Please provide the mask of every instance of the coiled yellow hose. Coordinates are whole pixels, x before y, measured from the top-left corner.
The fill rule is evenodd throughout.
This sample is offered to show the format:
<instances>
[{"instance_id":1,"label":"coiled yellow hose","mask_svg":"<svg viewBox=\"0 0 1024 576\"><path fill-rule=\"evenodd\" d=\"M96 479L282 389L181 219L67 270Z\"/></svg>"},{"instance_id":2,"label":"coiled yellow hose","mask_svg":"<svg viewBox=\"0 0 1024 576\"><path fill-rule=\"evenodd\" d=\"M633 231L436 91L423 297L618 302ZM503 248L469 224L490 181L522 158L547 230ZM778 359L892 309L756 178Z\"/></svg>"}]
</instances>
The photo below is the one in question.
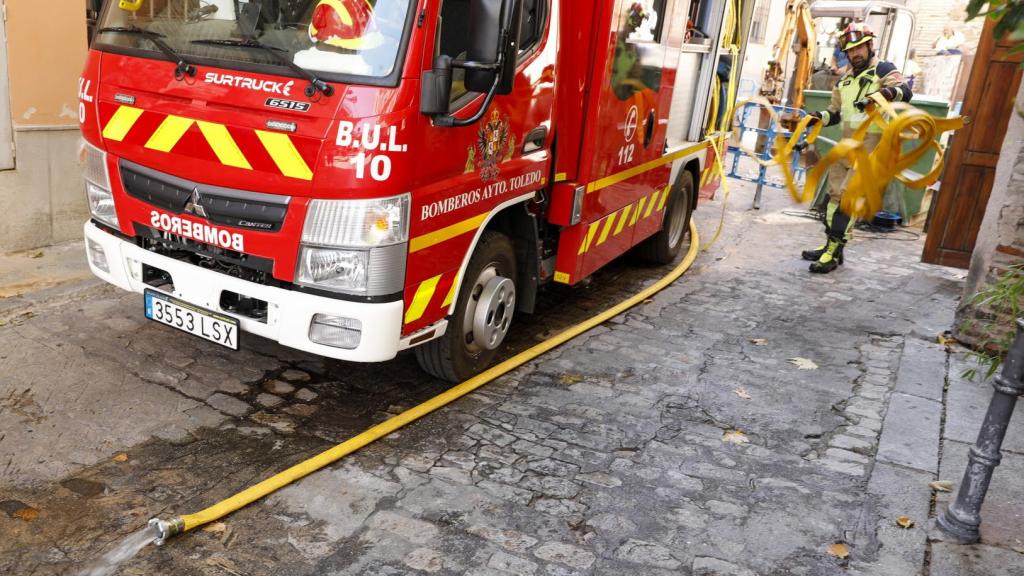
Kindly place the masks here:
<instances>
[{"instance_id":1,"label":"coiled yellow hose","mask_svg":"<svg viewBox=\"0 0 1024 576\"><path fill-rule=\"evenodd\" d=\"M884 191L889 183L895 178L911 188L924 188L936 182L941 174L944 160L943 152L936 139L941 133L961 129L968 121L966 117L937 118L907 103L890 103L877 92L868 97L872 100L867 119L847 138L843 138L808 172L802 193L797 187L791 168L792 155L802 137L806 132L806 144L814 144L822 128L822 122L816 122L807 130L813 118L805 114L787 138L779 132L773 145L774 152L771 160L762 160L756 153L741 146L741 150L763 166L778 166L782 169L787 189L795 200L802 203L811 201L819 183L833 164L843 161L848 162L852 169L850 178L842 195L841 206L843 211L853 217L864 218L873 217L882 207ZM931 148L937 152L931 171L923 175L908 171ZM736 104L735 111L750 103L764 107L777 125L781 125L781 119L770 103L762 98L753 98ZM872 124L882 129L879 142L871 152L866 149L864 141ZM910 150L904 150L904 142L917 142Z\"/></svg>"}]
</instances>

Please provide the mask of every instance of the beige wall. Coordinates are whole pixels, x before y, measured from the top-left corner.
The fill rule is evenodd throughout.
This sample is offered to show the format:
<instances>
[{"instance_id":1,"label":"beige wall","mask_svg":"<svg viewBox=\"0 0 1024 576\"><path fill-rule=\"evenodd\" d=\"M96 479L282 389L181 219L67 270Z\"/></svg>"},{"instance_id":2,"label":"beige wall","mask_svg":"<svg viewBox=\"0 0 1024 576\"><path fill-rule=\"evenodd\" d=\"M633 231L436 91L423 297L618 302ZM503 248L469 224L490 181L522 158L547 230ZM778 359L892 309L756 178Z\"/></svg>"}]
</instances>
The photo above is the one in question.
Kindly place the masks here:
<instances>
[{"instance_id":1,"label":"beige wall","mask_svg":"<svg viewBox=\"0 0 1024 576\"><path fill-rule=\"evenodd\" d=\"M82 224L88 218L77 152L79 138L77 87L87 51L84 0L0 0L6 7L7 59L11 101L10 116L13 126L15 169L0 171L0 204L6 207L0 218L0 252L21 250L82 237Z\"/></svg>"},{"instance_id":2,"label":"beige wall","mask_svg":"<svg viewBox=\"0 0 1024 576\"><path fill-rule=\"evenodd\" d=\"M78 120L77 83L81 73L87 51L84 0L58 0L54 2L39 0L3 0L7 10L8 70L11 87L11 116L15 126L77 126Z\"/></svg>"}]
</instances>

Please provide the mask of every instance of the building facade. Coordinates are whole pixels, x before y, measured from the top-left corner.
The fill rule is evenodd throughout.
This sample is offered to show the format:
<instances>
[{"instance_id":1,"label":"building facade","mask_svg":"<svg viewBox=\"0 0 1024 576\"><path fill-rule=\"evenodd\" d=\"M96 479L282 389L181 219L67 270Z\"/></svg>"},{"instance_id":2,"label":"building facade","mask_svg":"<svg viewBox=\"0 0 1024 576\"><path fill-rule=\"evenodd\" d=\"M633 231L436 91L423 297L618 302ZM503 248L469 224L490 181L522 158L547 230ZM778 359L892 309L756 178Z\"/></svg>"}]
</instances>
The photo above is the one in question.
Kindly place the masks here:
<instances>
[{"instance_id":1,"label":"building facade","mask_svg":"<svg viewBox=\"0 0 1024 576\"><path fill-rule=\"evenodd\" d=\"M80 0L62 0L46 3L35 0L1 0L4 18L0 25L0 203L5 207L0 220L0 252L16 251L81 237L83 223L88 217L78 159L79 139L79 119L78 82L87 51L86 1Z\"/></svg>"}]
</instances>

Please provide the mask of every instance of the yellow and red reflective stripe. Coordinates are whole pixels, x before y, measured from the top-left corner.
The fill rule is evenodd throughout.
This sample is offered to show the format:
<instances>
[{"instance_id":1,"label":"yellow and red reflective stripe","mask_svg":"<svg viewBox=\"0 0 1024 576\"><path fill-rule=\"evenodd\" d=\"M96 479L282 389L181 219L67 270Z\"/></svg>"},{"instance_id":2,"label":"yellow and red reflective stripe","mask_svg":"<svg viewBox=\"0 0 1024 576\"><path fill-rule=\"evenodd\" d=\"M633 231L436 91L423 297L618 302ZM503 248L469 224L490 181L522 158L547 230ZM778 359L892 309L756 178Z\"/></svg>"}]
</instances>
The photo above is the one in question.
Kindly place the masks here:
<instances>
[{"instance_id":1,"label":"yellow and red reflective stripe","mask_svg":"<svg viewBox=\"0 0 1024 576\"><path fill-rule=\"evenodd\" d=\"M615 230L613 235L617 236L623 230L632 210L633 206L634 205L630 204L623 209L623 213Z\"/></svg>"},{"instance_id":2,"label":"yellow and red reflective stripe","mask_svg":"<svg viewBox=\"0 0 1024 576\"><path fill-rule=\"evenodd\" d=\"M435 292L442 275L438 275L422 282L417 289L412 301L406 311L404 322L406 325L422 318Z\"/></svg>"},{"instance_id":3,"label":"yellow and red reflective stripe","mask_svg":"<svg viewBox=\"0 0 1024 576\"><path fill-rule=\"evenodd\" d=\"M442 308L447 308L451 305L454 300L457 288L458 287L460 278L457 272L445 299L442 304Z\"/></svg>"},{"instance_id":4,"label":"yellow and red reflective stripe","mask_svg":"<svg viewBox=\"0 0 1024 576\"><path fill-rule=\"evenodd\" d=\"M595 234L600 223L600 220L594 222L590 224L585 238L579 249L578 255L582 255L588 251Z\"/></svg>"},{"instance_id":5,"label":"yellow and red reflective stripe","mask_svg":"<svg viewBox=\"0 0 1024 576\"><path fill-rule=\"evenodd\" d=\"M172 115L167 115L145 144L146 148L168 153L180 140L185 133L193 124L195 120Z\"/></svg>"},{"instance_id":6,"label":"yellow and red reflective stripe","mask_svg":"<svg viewBox=\"0 0 1024 576\"><path fill-rule=\"evenodd\" d=\"M304 180L312 180L313 174L303 158L288 135L274 132L255 130L257 136L283 175Z\"/></svg>"},{"instance_id":7,"label":"yellow and red reflective stripe","mask_svg":"<svg viewBox=\"0 0 1024 576\"><path fill-rule=\"evenodd\" d=\"M409 253L414 253L446 241L468 232L478 229L488 216L488 212L483 213L452 225L423 235L412 239L410 243Z\"/></svg>"},{"instance_id":8,"label":"yellow and red reflective stripe","mask_svg":"<svg viewBox=\"0 0 1024 576\"><path fill-rule=\"evenodd\" d=\"M196 121L206 140L222 164L243 169L252 170L252 167L230 134L226 126L203 121Z\"/></svg>"},{"instance_id":9,"label":"yellow and red reflective stripe","mask_svg":"<svg viewBox=\"0 0 1024 576\"><path fill-rule=\"evenodd\" d=\"M120 106L107 123L103 130L102 135L105 139L116 141L122 141L134 125L143 112L142 109L126 106Z\"/></svg>"},{"instance_id":10,"label":"yellow and red reflective stripe","mask_svg":"<svg viewBox=\"0 0 1024 576\"><path fill-rule=\"evenodd\" d=\"M598 246L603 244L607 239L615 221L618 213L616 212L606 217L606 221L596 244Z\"/></svg>"},{"instance_id":11,"label":"yellow and red reflective stripe","mask_svg":"<svg viewBox=\"0 0 1024 576\"><path fill-rule=\"evenodd\" d=\"M658 206L657 210L659 211L663 210L665 205L671 189L671 185L665 187L660 200Z\"/></svg>"}]
</instances>

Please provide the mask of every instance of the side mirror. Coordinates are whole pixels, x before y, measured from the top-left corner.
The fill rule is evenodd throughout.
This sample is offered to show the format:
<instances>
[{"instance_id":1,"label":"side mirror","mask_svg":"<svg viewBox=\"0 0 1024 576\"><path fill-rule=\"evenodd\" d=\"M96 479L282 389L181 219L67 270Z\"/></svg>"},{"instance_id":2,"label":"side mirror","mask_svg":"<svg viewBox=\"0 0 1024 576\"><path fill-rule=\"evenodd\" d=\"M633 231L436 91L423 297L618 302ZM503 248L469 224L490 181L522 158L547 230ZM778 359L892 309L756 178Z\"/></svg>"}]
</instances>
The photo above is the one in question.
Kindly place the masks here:
<instances>
[{"instance_id":1,"label":"side mirror","mask_svg":"<svg viewBox=\"0 0 1024 576\"><path fill-rule=\"evenodd\" d=\"M470 36L466 60L479 63L496 63L498 59L502 29L501 15L504 0L471 0L469 8L469 20ZM465 84L467 89L474 92L488 92L494 84L498 70L466 69Z\"/></svg>"},{"instance_id":2,"label":"side mirror","mask_svg":"<svg viewBox=\"0 0 1024 576\"><path fill-rule=\"evenodd\" d=\"M435 57L432 70L423 74L421 86L421 112L430 115L439 115L446 114L449 108L452 85L452 60L450 56L442 54Z\"/></svg>"}]
</instances>

